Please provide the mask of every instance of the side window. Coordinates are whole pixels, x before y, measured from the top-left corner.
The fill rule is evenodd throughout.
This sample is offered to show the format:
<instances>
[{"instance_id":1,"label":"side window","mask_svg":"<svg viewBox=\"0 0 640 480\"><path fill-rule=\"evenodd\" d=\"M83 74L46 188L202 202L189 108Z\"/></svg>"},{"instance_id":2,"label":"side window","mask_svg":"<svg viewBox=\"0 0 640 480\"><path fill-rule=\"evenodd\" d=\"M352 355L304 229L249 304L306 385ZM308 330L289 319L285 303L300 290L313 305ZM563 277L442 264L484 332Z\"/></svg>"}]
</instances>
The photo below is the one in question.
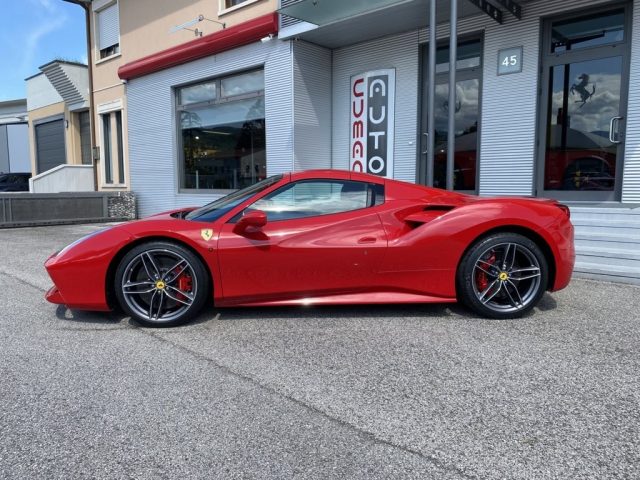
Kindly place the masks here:
<instances>
[{"instance_id":1,"label":"side window","mask_svg":"<svg viewBox=\"0 0 640 480\"><path fill-rule=\"evenodd\" d=\"M255 209L264 211L267 215L269 221L286 220L346 212L365 208L382 203L382 186L374 185L362 182L333 180L305 180L288 185L274 192L259 200L249 207L249 210Z\"/></svg>"}]
</instances>

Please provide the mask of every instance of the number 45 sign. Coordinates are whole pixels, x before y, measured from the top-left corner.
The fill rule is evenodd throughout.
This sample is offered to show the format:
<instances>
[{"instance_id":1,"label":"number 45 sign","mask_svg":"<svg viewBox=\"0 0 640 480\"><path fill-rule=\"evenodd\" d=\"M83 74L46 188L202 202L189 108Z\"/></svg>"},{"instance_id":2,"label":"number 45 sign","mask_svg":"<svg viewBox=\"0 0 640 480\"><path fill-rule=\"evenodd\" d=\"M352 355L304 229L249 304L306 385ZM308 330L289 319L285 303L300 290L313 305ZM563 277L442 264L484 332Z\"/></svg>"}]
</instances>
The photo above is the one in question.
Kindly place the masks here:
<instances>
[{"instance_id":1,"label":"number 45 sign","mask_svg":"<svg viewBox=\"0 0 640 480\"><path fill-rule=\"evenodd\" d=\"M522 63L523 47L514 47L505 49L499 50L498 55L498 75L502 75L521 72L522 70Z\"/></svg>"}]
</instances>

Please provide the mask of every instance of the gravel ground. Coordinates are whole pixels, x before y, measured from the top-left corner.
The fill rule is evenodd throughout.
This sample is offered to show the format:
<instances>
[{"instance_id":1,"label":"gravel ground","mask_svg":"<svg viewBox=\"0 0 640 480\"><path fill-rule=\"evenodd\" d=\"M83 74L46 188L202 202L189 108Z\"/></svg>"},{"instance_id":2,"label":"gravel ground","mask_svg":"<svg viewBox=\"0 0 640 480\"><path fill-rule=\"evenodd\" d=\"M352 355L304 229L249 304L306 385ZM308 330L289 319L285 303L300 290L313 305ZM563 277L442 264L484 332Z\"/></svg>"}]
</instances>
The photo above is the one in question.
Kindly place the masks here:
<instances>
[{"instance_id":1,"label":"gravel ground","mask_svg":"<svg viewBox=\"0 0 640 480\"><path fill-rule=\"evenodd\" d=\"M1 230L0 313L0 478L292 478L577 479L640 478L640 287L575 279L566 290L545 296L538 309L522 320L497 321L479 319L456 305L206 310L194 323L180 328L157 330L141 328L122 315L71 311L47 303L42 296L51 283L41 265L50 253L102 225L80 225Z\"/></svg>"}]
</instances>

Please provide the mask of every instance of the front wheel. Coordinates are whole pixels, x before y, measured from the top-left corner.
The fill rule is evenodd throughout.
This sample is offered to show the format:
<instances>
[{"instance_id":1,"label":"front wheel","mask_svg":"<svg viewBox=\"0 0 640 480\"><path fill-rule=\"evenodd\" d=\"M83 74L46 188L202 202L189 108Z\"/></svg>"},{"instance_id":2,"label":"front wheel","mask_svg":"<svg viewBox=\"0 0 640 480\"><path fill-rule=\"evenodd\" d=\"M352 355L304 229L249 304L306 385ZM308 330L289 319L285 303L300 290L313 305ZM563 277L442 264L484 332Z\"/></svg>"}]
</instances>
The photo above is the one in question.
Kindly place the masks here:
<instances>
[{"instance_id":1,"label":"front wheel","mask_svg":"<svg viewBox=\"0 0 640 480\"><path fill-rule=\"evenodd\" d=\"M209 290L209 277L200 259L186 248L174 243L157 241L143 244L134 248L124 256L117 268L115 278L115 294L122 308L141 325L152 327L167 327L182 324L194 317L202 308L206 301Z\"/></svg>"},{"instance_id":2,"label":"front wheel","mask_svg":"<svg viewBox=\"0 0 640 480\"><path fill-rule=\"evenodd\" d=\"M498 233L480 240L469 249L462 259L457 274L458 291L460 300L470 308L483 316L493 318L516 318L531 310L541 299L546 289L548 280L548 265L545 257L539 246L527 237L513 233Z\"/></svg>"}]
</instances>

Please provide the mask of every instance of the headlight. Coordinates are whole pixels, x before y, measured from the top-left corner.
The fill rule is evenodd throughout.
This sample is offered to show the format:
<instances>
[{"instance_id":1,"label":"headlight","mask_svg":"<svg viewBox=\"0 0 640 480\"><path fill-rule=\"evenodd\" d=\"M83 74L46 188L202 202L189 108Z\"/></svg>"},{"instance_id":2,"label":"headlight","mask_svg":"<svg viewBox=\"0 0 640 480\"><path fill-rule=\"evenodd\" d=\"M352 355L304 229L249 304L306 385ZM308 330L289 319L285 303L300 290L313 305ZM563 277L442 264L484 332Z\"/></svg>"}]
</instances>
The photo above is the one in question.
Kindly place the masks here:
<instances>
[{"instance_id":1,"label":"headlight","mask_svg":"<svg viewBox=\"0 0 640 480\"><path fill-rule=\"evenodd\" d=\"M90 238L106 231L110 229L110 228L103 229L97 230L82 237L78 239L66 246L54 255L58 257L63 255L71 249L76 246Z\"/></svg>"}]
</instances>

